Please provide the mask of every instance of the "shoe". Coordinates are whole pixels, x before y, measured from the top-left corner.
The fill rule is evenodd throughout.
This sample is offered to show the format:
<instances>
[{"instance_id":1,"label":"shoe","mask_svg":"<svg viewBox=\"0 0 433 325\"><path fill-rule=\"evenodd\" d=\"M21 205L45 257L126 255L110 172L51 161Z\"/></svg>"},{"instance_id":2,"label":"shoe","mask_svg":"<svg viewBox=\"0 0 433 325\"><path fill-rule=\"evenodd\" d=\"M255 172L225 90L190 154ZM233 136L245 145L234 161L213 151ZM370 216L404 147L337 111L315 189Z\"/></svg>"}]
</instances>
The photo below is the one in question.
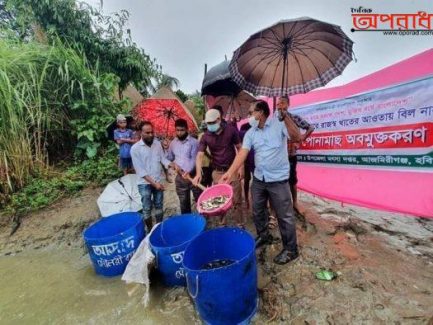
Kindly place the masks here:
<instances>
[{"instance_id":1,"label":"shoe","mask_svg":"<svg viewBox=\"0 0 433 325\"><path fill-rule=\"evenodd\" d=\"M299 256L298 252L292 252L286 249L284 249L273 259L274 263L281 265L287 264L288 263L298 258Z\"/></svg>"},{"instance_id":2,"label":"shoe","mask_svg":"<svg viewBox=\"0 0 433 325\"><path fill-rule=\"evenodd\" d=\"M261 247L262 246L267 245L271 245L273 242L273 237L270 235L262 237L263 236L258 236L255 241L255 248L257 249Z\"/></svg>"}]
</instances>

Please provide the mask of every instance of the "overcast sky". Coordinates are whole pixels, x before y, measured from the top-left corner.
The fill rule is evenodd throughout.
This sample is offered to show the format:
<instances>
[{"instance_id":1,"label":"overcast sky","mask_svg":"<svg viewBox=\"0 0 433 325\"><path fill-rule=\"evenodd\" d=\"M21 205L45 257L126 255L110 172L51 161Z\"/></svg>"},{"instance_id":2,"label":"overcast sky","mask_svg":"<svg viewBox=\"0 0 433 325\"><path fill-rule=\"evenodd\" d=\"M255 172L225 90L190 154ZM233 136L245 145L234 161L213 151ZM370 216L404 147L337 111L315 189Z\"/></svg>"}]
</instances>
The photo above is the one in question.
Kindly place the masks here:
<instances>
[{"instance_id":1,"label":"overcast sky","mask_svg":"<svg viewBox=\"0 0 433 325\"><path fill-rule=\"evenodd\" d=\"M345 33L355 42L354 49L357 62L351 62L342 75L330 82L326 87L341 85L378 70L406 58L433 47L433 36L386 36L379 32L351 32L352 25L351 8L372 8L374 13L415 13L419 11L433 12L433 0L373 0L367 1L339 0L169 0L103 0L103 12L107 14L124 9L130 12L129 26L134 41L161 64L164 72L179 79L181 89L189 94L200 89L204 73L204 64L207 63L209 68L221 62L226 54L229 60L234 50L238 47L252 34L261 29L269 26L282 19L288 19L306 16L340 25ZM85 0L94 5L99 6L100 0Z\"/></svg>"}]
</instances>

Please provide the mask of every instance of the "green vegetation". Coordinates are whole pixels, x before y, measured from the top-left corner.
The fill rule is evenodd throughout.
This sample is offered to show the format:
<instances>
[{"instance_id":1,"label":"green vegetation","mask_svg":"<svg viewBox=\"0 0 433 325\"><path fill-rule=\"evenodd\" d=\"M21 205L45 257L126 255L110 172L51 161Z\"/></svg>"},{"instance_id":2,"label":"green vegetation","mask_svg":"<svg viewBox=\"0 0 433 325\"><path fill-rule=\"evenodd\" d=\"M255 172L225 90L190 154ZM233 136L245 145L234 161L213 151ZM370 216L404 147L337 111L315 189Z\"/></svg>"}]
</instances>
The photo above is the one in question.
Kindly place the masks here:
<instances>
[{"instance_id":1,"label":"green vegetation","mask_svg":"<svg viewBox=\"0 0 433 325\"><path fill-rule=\"evenodd\" d=\"M127 113L131 108L128 100L116 100L115 95L131 83L139 87L146 88L151 79L160 76L160 67L132 42L129 31L123 30L128 17L128 12L121 12L107 17L89 6L70 0L0 0L0 204L2 208L8 204L10 211L21 211L19 207L34 209L54 200L66 193L73 192L90 182L102 183L101 175L110 175L106 173L90 172L99 168L106 170L105 159L96 160L111 144L106 136L106 128L118 113ZM84 167L75 173L64 169L74 164ZM112 170L110 179L118 176L117 165L110 164ZM74 176L79 172L83 174L82 178ZM63 165L63 172L58 168Z\"/></svg>"},{"instance_id":2,"label":"green vegetation","mask_svg":"<svg viewBox=\"0 0 433 325\"><path fill-rule=\"evenodd\" d=\"M105 15L100 11L83 2L72 0L0 0L0 11L2 1L5 5L4 11L13 17L8 25L9 29L22 38L29 34L29 30L33 31L33 39L50 43L58 39L77 51L84 54L91 67L98 67L102 73L111 73L118 76L119 93L130 84L134 84L137 89L145 89L150 83L151 79L161 74L161 67L132 41L130 30L125 28L130 14L124 10L112 15Z\"/></svg>"},{"instance_id":3,"label":"green vegetation","mask_svg":"<svg viewBox=\"0 0 433 325\"><path fill-rule=\"evenodd\" d=\"M97 150L107 143L105 128L125 103L115 101L113 97L117 76L110 74L100 74L87 66L85 59L72 49L65 47L59 42L52 46L35 43L25 43L8 40L0 40L0 188L3 193L10 193L22 187L31 177L47 168L50 162L75 156L77 158L85 157L90 158L96 156Z\"/></svg>"},{"instance_id":4,"label":"green vegetation","mask_svg":"<svg viewBox=\"0 0 433 325\"><path fill-rule=\"evenodd\" d=\"M115 153L108 153L99 159L88 160L63 170L59 173L52 170L48 173L38 175L34 178L23 188L17 192L11 195L9 203L6 206L3 213L10 216L15 215L21 215L47 206L59 199L65 196L73 194L90 185L99 186L105 185L112 180L120 177L122 173L117 167L117 158Z\"/></svg>"}]
</instances>

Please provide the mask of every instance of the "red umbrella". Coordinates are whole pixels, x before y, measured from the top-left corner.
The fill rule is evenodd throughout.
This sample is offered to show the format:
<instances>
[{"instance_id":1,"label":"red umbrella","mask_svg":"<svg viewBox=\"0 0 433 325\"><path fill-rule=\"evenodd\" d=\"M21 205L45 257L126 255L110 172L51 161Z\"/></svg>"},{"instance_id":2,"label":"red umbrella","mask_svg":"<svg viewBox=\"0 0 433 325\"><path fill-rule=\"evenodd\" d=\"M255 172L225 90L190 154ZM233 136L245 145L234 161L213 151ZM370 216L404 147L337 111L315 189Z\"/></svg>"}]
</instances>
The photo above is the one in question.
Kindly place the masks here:
<instances>
[{"instance_id":1,"label":"red umbrella","mask_svg":"<svg viewBox=\"0 0 433 325\"><path fill-rule=\"evenodd\" d=\"M176 120L181 118L186 120L188 124L189 132L198 130L197 124L194 118L183 103L177 97L171 90L166 88L160 90L152 97L144 100L133 109L133 115L136 120L141 121L149 121L153 124L156 135L162 137L175 137L175 127L174 125Z\"/></svg>"}]
</instances>

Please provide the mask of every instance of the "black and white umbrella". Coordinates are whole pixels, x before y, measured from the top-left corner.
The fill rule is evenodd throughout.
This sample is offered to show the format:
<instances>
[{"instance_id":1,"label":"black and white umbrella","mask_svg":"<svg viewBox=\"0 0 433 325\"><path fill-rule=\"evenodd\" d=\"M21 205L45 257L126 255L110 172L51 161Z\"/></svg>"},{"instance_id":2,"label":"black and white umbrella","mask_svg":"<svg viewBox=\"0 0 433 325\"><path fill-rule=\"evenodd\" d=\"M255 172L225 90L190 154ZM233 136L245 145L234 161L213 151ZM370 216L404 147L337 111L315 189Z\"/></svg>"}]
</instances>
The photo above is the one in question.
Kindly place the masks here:
<instances>
[{"instance_id":1,"label":"black and white umbrella","mask_svg":"<svg viewBox=\"0 0 433 325\"><path fill-rule=\"evenodd\" d=\"M305 93L324 85L342 73L345 68L353 59L352 42L339 26L306 17L290 20L283 20L272 26L254 34L235 51L229 67L232 78L241 88L255 95L262 95L272 97Z\"/></svg>"}]
</instances>

